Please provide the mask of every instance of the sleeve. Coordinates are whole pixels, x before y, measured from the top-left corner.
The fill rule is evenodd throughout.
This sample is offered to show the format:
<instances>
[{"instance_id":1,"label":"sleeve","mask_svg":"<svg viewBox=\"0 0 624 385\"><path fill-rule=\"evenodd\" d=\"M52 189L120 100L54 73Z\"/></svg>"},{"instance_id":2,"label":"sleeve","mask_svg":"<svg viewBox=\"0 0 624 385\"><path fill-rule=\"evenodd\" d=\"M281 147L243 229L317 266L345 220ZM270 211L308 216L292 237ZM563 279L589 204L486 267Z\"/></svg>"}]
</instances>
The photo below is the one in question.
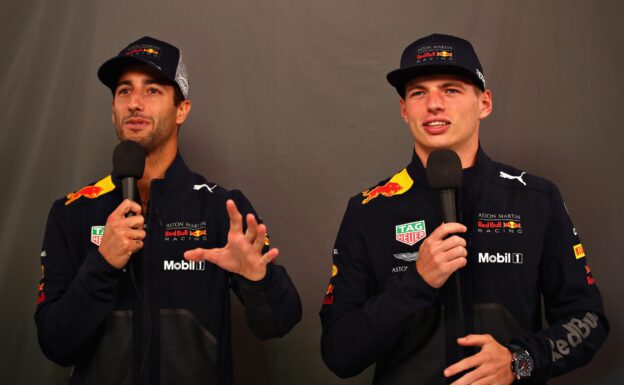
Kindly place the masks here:
<instances>
[{"instance_id":1,"label":"sleeve","mask_svg":"<svg viewBox=\"0 0 624 385\"><path fill-rule=\"evenodd\" d=\"M241 276L233 275L231 282L232 289L241 301L244 307L248 326L254 335L261 339L267 339L284 336L300 321L302 313L301 302L297 291L285 268L274 263L267 264L267 273L263 279L256 282L248 280ZM244 217L248 213L253 213L261 224L260 219L247 199L240 191L235 190L231 193L236 206ZM268 236L263 249L263 253L269 250Z\"/></svg>"},{"instance_id":2,"label":"sleeve","mask_svg":"<svg viewBox=\"0 0 624 385\"><path fill-rule=\"evenodd\" d=\"M591 272L580 240L568 214L558 190L555 188L552 199L553 208L547 229L544 244L540 277L540 287L544 300L545 315L549 327L536 333L527 333L517 337L511 342L525 347L534 358L535 368L532 377L537 381L545 381L550 378L561 375L588 363L607 337L609 329L609 325L604 313L601 295Z\"/></svg>"},{"instance_id":3,"label":"sleeve","mask_svg":"<svg viewBox=\"0 0 624 385\"><path fill-rule=\"evenodd\" d=\"M120 271L109 265L101 255L95 250L87 254L81 264L75 262L72 257L72 239L62 224L60 210L64 207L57 201L50 211L45 232L41 256L42 272L35 316L39 343L45 356L60 365L67 366L74 364L92 344L96 337L98 328L114 308Z\"/></svg>"},{"instance_id":4,"label":"sleeve","mask_svg":"<svg viewBox=\"0 0 624 385\"><path fill-rule=\"evenodd\" d=\"M401 274L392 275L385 283L385 290L378 291L374 270L370 262L364 238L359 230L352 202L348 206L339 230L334 248L333 257L332 275L320 313L322 324L321 348L323 360L330 370L342 378L353 377L386 355L394 346L416 312L431 307L437 296L437 290L429 286L416 271L415 265Z\"/></svg>"}]
</instances>

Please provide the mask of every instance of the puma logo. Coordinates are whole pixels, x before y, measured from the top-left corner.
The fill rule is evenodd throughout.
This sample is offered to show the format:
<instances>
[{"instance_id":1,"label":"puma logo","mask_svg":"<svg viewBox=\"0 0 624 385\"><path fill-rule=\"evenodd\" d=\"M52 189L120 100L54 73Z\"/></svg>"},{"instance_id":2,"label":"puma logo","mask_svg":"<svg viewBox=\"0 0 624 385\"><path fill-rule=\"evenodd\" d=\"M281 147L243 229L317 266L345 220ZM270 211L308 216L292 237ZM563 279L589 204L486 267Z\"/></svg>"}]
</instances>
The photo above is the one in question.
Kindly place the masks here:
<instances>
[{"instance_id":1,"label":"puma logo","mask_svg":"<svg viewBox=\"0 0 624 385\"><path fill-rule=\"evenodd\" d=\"M500 171L500 177L506 179L515 179L522 183L522 184L526 186L526 184L523 180L522 178L525 173L526 175L526 172L522 172L519 176L514 176L506 173L502 171Z\"/></svg>"},{"instance_id":2,"label":"puma logo","mask_svg":"<svg viewBox=\"0 0 624 385\"><path fill-rule=\"evenodd\" d=\"M199 185L194 185L193 189L196 190L200 190L201 188L205 188L211 193L213 193L213 189L217 187L217 184L216 184L211 187L210 187L206 184L203 184Z\"/></svg>"}]
</instances>

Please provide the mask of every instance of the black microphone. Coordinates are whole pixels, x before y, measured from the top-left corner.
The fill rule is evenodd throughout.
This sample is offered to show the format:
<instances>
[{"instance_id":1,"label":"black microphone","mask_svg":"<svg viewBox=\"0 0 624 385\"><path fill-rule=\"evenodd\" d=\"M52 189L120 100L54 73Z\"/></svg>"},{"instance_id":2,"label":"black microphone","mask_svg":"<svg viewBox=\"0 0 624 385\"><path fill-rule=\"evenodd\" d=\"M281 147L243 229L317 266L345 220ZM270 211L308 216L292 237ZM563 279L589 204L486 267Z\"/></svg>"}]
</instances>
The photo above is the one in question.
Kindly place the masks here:
<instances>
[{"instance_id":1,"label":"black microphone","mask_svg":"<svg viewBox=\"0 0 624 385\"><path fill-rule=\"evenodd\" d=\"M146 152L142 146L134 141L127 140L119 143L115 148L113 152L113 175L122 180L122 190L124 199L129 199L138 202L139 200L136 182L143 176L145 165Z\"/></svg>"},{"instance_id":2,"label":"black microphone","mask_svg":"<svg viewBox=\"0 0 624 385\"><path fill-rule=\"evenodd\" d=\"M430 154L427 161L426 172L427 179L430 187L438 191L442 212L444 223L457 222L456 193L461 188L462 172L461 162L457 154L451 150L436 150ZM462 300L459 272L455 272L456 297L458 308L459 334L461 336L465 335L465 324Z\"/></svg>"},{"instance_id":3,"label":"black microphone","mask_svg":"<svg viewBox=\"0 0 624 385\"><path fill-rule=\"evenodd\" d=\"M427 161L426 174L428 182L430 187L438 191L442 210L443 219L444 223L457 222L456 196L456 192L461 187L462 173L461 161L456 153L451 150L436 150L431 153Z\"/></svg>"}]
</instances>

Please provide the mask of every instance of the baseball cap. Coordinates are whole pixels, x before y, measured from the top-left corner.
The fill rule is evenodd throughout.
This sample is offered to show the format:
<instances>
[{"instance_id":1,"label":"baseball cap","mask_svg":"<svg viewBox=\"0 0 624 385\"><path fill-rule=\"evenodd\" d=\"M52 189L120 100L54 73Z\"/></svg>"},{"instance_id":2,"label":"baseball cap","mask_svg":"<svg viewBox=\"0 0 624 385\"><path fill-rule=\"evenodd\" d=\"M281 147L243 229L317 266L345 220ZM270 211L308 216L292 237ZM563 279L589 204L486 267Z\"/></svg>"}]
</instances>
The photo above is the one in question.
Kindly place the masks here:
<instances>
[{"instance_id":1,"label":"baseball cap","mask_svg":"<svg viewBox=\"0 0 624 385\"><path fill-rule=\"evenodd\" d=\"M470 42L458 37L442 34L433 34L417 40L406 47L401 57L400 68L390 72L386 77L389 83L396 88L400 95L404 95L406 84L416 77L430 74L447 73L464 76L471 80L481 90L486 90L486 83L482 68L476 53Z\"/></svg>"},{"instance_id":2,"label":"baseball cap","mask_svg":"<svg viewBox=\"0 0 624 385\"><path fill-rule=\"evenodd\" d=\"M185 99L188 98L189 85L188 78L189 80L188 72L182 58L181 51L176 47L168 43L146 36L131 43L114 57L110 59L101 65L97 74L99 79L114 92L120 75L129 66L144 63L152 67L168 81L178 87Z\"/></svg>"}]
</instances>

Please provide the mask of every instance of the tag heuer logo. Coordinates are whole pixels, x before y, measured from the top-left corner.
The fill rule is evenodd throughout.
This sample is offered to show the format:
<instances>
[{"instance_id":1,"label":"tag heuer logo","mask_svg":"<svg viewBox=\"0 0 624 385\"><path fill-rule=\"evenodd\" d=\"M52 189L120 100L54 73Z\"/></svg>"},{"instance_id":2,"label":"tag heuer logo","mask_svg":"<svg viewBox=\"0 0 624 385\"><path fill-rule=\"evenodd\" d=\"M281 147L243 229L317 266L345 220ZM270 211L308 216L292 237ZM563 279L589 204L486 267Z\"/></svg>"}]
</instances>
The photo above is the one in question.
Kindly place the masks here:
<instances>
[{"instance_id":1,"label":"tag heuer logo","mask_svg":"<svg viewBox=\"0 0 624 385\"><path fill-rule=\"evenodd\" d=\"M426 237L426 233L425 220L418 221L395 226L395 239L398 241L411 246L418 242Z\"/></svg>"},{"instance_id":2,"label":"tag heuer logo","mask_svg":"<svg viewBox=\"0 0 624 385\"><path fill-rule=\"evenodd\" d=\"M91 242L96 245L100 246L102 239L102 238L104 231L104 226L92 226L91 229Z\"/></svg>"}]
</instances>

